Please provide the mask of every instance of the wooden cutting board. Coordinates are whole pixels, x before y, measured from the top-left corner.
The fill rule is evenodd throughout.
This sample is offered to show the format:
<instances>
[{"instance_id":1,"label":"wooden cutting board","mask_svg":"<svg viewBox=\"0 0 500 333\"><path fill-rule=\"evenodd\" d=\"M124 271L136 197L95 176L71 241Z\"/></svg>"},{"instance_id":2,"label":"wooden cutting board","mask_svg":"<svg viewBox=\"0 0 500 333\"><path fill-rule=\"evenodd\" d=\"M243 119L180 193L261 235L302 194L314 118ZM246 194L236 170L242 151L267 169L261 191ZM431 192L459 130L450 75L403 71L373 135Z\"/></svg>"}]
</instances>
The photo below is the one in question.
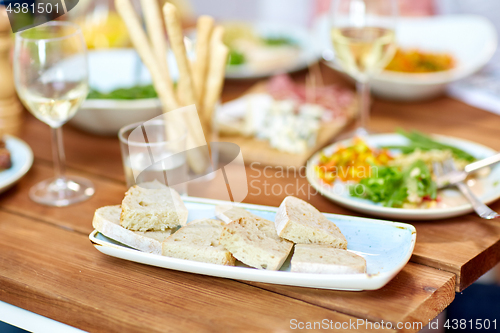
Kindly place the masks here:
<instances>
[{"instance_id":1,"label":"wooden cutting board","mask_svg":"<svg viewBox=\"0 0 500 333\"><path fill-rule=\"evenodd\" d=\"M234 135L227 135L221 134L219 138L220 142L230 142L238 145L241 150L245 164L249 165L253 163L258 163L265 166L268 165L272 166L297 167L303 166L314 153L325 146L353 120L357 112L357 101L355 98L346 111L346 118L322 124L317 135L316 145L305 152L301 154L294 154L280 151L270 146L268 141L254 138ZM250 88L243 96L254 93L261 93L266 92L266 88L267 81L262 81ZM224 151L219 152L223 155Z\"/></svg>"}]
</instances>

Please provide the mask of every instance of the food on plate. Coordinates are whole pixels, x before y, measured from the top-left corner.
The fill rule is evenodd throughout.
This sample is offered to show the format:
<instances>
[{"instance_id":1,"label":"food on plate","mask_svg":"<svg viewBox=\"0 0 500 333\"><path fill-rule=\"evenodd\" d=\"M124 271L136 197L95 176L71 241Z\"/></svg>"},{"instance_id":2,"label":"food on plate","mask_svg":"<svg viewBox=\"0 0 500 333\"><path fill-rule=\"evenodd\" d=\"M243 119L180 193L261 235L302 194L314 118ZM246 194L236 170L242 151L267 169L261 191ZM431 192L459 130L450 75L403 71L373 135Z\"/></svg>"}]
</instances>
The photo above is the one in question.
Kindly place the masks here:
<instances>
[{"instance_id":1,"label":"food on plate","mask_svg":"<svg viewBox=\"0 0 500 333\"><path fill-rule=\"evenodd\" d=\"M343 249L347 249L347 240L336 225L328 219L314 207L308 203L302 200L292 196L288 196L282 202L276 214L275 221L275 226L279 236L283 238L298 244L326 244L336 248Z\"/></svg>"},{"instance_id":2,"label":"food on plate","mask_svg":"<svg viewBox=\"0 0 500 333\"><path fill-rule=\"evenodd\" d=\"M437 198L437 188L436 184L432 179L431 172L425 163L421 160L416 160L412 165L403 168L393 167L379 167L375 173L371 176L360 180L359 186L352 186L350 192L352 196L369 199L374 202L381 203L385 206L390 207L404 207L411 208L412 205L418 205L424 203L433 204Z\"/></svg>"},{"instance_id":3,"label":"food on plate","mask_svg":"<svg viewBox=\"0 0 500 333\"><path fill-rule=\"evenodd\" d=\"M219 205L215 207L215 214L219 220L209 217L197 219L186 224L188 212L176 191L156 181L133 186L126 192L122 205L100 207L95 212L93 222L94 228L109 238L140 251L175 258L222 265L234 266L237 260L251 267L267 270L279 270L297 243L291 271L330 274L364 273L366 264L362 258L347 252L347 241L337 226L311 205L295 197L287 197L282 203L273 222L256 215L242 208L229 205ZM177 211L173 211L173 205L179 206ZM165 225L172 226L164 229Z\"/></svg>"},{"instance_id":4,"label":"food on plate","mask_svg":"<svg viewBox=\"0 0 500 333\"><path fill-rule=\"evenodd\" d=\"M100 99L123 100L145 99L152 98L157 98L158 96L155 89L153 85L138 85L133 87L125 88L120 88L113 90L109 92L102 92L95 89L91 89L87 98L88 99Z\"/></svg>"},{"instance_id":5,"label":"food on plate","mask_svg":"<svg viewBox=\"0 0 500 333\"><path fill-rule=\"evenodd\" d=\"M235 260L231 253L224 248L219 241L225 223L219 220L209 219L199 219L191 222L177 231L162 243L162 254L169 257L217 264L222 265L234 266Z\"/></svg>"},{"instance_id":6,"label":"food on plate","mask_svg":"<svg viewBox=\"0 0 500 333\"><path fill-rule=\"evenodd\" d=\"M217 124L222 135L238 135L267 141L271 147L284 152L295 154L301 154L306 152L316 145L319 133L322 127L339 122L344 122L351 116L350 108L355 98L351 91L334 86L323 87L311 87L294 83L288 75L281 75L273 78L266 85L266 93L250 94L222 106L217 115Z\"/></svg>"},{"instance_id":7,"label":"food on plate","mask_svg":"<svg viewBox=\"0 0 500 333\"><path fill-rule=\"evenodd\" d=\"M366 273L366 260L362 257L346 250L339 249L329 245L307 244L296 244L291 261L291 271L294 272L323 274L347 274Z\"/></svg>"},{"instance_id":8,"label":"food on plate","mask_svg":"<svg viewBox=\"0 0 500 333\"><path fill-rule=\"evenodd\" d=\"M12 163L10 151L6 148L6 145L4 140L0 138L0 171L8 169L12 166Z\"/></svg>"},{"instance_id":9,"label":"food on plate","mask_svg":"<svg viewBox=\"0 0 500 333\"><path fill-rule=\"evenodd\" d=\"M380 147L369 147L362 139L356 138L350 146L338 148L334 151L327 154L321 151L318 163L314 167L317 177L327 186L335 186L337 182L345 182L348 186L351 197L364 198L387 207L404 208L435 208L441 200L435 180L434 167L451 159L458 169L462 169L469 163L475 160L473 156L460 149L435 140L426 135L415 131L409 132L398 130L400 134L408 139L408 145L392 145Z\"/></svg>"},{"instance_id":10,"label":"food on plate","mask_svg":"<svg viewBox=\"0 0 500 333\"><path fill-rule=\"evenodd\" d=\"M446 53L423 52L417 49L406 50L397 49L395 55L385 69L391 71L411 73L430 73L448 70L454 68L456 61L450 54Z\"/></svg>"},{"instance_id":11,"label":"food on plate","mask_svg":"<svg viewBox=\"0 0 500 333\"><path fill-rule=\"evenodd\" d=\"M188 217L188 211L181 199L180 195L173 189L166 186L156 181L152 182L132 186L126 193L121 205L122 211L120 221L121 226L130 230L139 231L161 231L185 225Z\"/></svg>"},{"instance_id":12,"label":"food on plate","mask_svg":"<svg viewBox=\"0 0 500 333\"><path fill-rule=\"evenodd\" d=\"M293 246L292 242L280 238L277 233L274 222L258 217L254 218L242 217L224 226L220 239L220 243L237 259L247 265L255 268L267 270L279 270L288 256Z\"/></svg>"},{"instance_id":13,"label":"food on plate","mask_svg":"<svg viewBox=\"0 0 500 333\"><path fill-rule=\"evenodd\" d=\"M230 49L229 57L227 63L230 71L234 68L244 65L256 72L262 72L290 67L296 64L299 59L301 50L296 41L285 35L278 34L268 35L259 35L252 26L244 23L226 23L224 26L226 30L224 42Z\"/></svg>"},{"instance_id":14,"label":"food on plate","mask_svg":"<svg viewBox=\"0 0 500 333\"><path fill-rule=\"evenodd\" d=\"M437 150L449 150L453 155L455 159L471 162L475 161L475 157L468 153L456 147L437 141L433 139L428 136L418 132L419 131L406 132L402 130L397 130L397 133L405 137L410 141L408 145L402 146L385 146L386 148L391 149L395 149L400 150L403 154L407 154L413 152L418 149L422 151Z\"/></svg>"},{"instance_id":15,"label":"food on plate","mask_svg":"<svg viewBox=\"0 0 500 333\"><path fill-rule=\"evenodd\" d=\"M162 253L161 249L162 249L161 243L171 235L172 231L170 228L162 231L144 231L146 232L128 230L120 225L120 217L122 209L120 205L116 205L114 206L107 206L99 208L95 212L92 224L94 228L106 236L128 246L143 252L156 254L160 255Z\"/></svg>"},{"instance_id":16,"label":"food on plate","mask_svg":"<svg viewBox=\"0 0 500 333\"><path fill-rule=\"evenodd\" d=\"M346 147L341 147L332 154L328 156L320 152L320 163L315 167L318 177L324 182L328 184L332 184L338 179L342 181L358 181L363 178L371 176L374 165L386 165L393 158L387 149L383 149L371 148L361 139L355 137L353 145Z\"/></svg>"},{"instance_id":17,"label":"food on plate","mask_svg":"<svg viewBox=\"0 0 500 333\"><path fill-rule=\"evenodd\" d=\"M216 217L226 223L230 223L238 219L243 217L250 218L259 218L257 215L253 214L242 208L228 205L219 205L215 207L215 213Z\"/></svg>"}]
</instances>

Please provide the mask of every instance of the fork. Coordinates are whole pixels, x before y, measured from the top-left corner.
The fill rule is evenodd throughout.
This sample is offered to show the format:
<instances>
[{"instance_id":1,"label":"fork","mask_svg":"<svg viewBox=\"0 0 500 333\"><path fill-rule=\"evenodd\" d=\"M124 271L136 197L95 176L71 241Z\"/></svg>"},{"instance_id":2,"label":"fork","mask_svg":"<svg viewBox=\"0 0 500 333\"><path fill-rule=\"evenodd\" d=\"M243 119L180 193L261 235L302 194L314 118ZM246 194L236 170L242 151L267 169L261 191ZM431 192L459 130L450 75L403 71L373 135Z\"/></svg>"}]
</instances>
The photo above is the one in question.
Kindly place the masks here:
<instances>
[{"instance_id":1,"label":"fork","mask_svg":"<svg viewBox=\"0 0 500 333\"><path fill-rule=\"evenodd\" d=\"M485 219L489 219L500 218L500 214L497 213L491 209L480 200L464 182L457 182L451 185L456 185L462 193L468 200L472 205L475 211L481 218ZM437 178L442 177L444 173L448 173L457 170L453 161L453 159L448 159L441 164L437 162L433 162L433 172ZM438 188L443 188L443 185L438 185Z\"/></svg>"}]
</instances>

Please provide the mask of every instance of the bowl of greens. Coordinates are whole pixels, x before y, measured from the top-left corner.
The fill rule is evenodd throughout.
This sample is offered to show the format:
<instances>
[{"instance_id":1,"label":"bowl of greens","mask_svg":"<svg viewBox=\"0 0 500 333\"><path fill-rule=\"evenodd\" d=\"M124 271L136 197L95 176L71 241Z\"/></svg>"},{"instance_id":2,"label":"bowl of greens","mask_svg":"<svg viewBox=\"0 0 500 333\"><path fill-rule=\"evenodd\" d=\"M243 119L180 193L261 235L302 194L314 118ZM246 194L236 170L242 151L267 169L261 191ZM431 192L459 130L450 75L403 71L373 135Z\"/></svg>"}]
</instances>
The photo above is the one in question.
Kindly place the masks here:
<instances>
[{"instance_id":1,"label":"bowl of greens","mask_svg":"<svg viewBox=\"0 0 500 333\"><path fill-rule=\"evenodd\" d=\"M148 120L161 114L161 105L154 88L148 70L142 63L136 51L132 49L109 49L89 52L89 81L90 91L88 96L81 108L70 122L73 126L90 133L101 135L116 135L120 128L129 124ZM177 75L176 67L172 65L171 74Z\"/></svg>"}]
</instances>

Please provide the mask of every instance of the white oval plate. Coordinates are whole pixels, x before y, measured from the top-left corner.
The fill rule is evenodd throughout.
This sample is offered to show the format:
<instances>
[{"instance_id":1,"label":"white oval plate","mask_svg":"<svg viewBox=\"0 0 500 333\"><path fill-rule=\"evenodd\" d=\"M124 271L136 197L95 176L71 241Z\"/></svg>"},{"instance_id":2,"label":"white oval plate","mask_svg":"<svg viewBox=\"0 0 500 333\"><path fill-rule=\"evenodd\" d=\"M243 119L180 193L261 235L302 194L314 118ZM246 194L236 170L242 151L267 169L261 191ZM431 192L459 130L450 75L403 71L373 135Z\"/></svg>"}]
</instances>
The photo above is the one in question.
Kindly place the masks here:
<instances>
[{"instance_id":1,"label":"white oval plate","mask_svg":"<svg viewBox=\"0 0 500 333\"><path fill-rule=\"evenodd\" d=\"M325 289L348 290L375 290L383 287L402 270L412 255L416 240L416 229L410 224L369 219L343 215L325 214L326 217L337 225L348 241L348 250L353 252L365 258L367 265L367 273L361 274L319 274L290 272L290 255L279 271L273 271L254 269L237 262L237 266L226 266L167 257L155 254L146 253L130 248L107 237L95 230L89 235L89 239L100 252L115 257L144 264L192 273L240 280ZM188 222L203 218L215 218L215 206L222 204L233 204L232 202L188 197L183 197L183 201L189 211ZM257 215L269 220L274 221L277 208L273 207L247 204L238 204L238 206L244 208Z\"/></svg>"},{"instance_id":2,"label":"white oval plate","mask_svg":"<svg viewBox=\"0 0 500 333\"><path fill-rule=\"evenodd\" d=\"M468 203L461 204L456 206L444 208L414 209L410 209L386 207L366 199L356 198L350 196L347 187L344 183L338 182L333 186L325 184L318 178L314 170L314 166L318 164L319 158L319 151L307 162L307 178L309 182L318 192L334 202L344 207L363 213L379 217L407 220L432 220L449 218L467 214L473 211L472 206ZM469 153L479 159L485 158L497 152L480 144L465 140L451 137L437 135L433 135L434 138L444 143L455 146ZM482 194L478 197L485 203L490 203L500 198L500 164L491 168L491 173L485 178L480 180L483 185L483 189ZM381 134L368 136L365 140L369 145L375 147L393 145L404 145L408 143L407 139L401 135L392 133L393 134ZM345 140L329 146L322 150L328 155L331 154L341 145L349 145L352 140ZM455 189L446 189L446 196L460 196L461 194Z\"/></svg>"},{"instance_id":3,"label":"white oval plate","mask_svg":"<svg viewBox=\"0 0 500 333\"><path fill-rule=\"evenodd\" d=\"M13 136L5 135L6 148L11 152L12 167L6 170L0 171L0 194L12 186L29 171L33 162L33 153L30 147L23 141Z\"/></svg>"}]
</instances>

